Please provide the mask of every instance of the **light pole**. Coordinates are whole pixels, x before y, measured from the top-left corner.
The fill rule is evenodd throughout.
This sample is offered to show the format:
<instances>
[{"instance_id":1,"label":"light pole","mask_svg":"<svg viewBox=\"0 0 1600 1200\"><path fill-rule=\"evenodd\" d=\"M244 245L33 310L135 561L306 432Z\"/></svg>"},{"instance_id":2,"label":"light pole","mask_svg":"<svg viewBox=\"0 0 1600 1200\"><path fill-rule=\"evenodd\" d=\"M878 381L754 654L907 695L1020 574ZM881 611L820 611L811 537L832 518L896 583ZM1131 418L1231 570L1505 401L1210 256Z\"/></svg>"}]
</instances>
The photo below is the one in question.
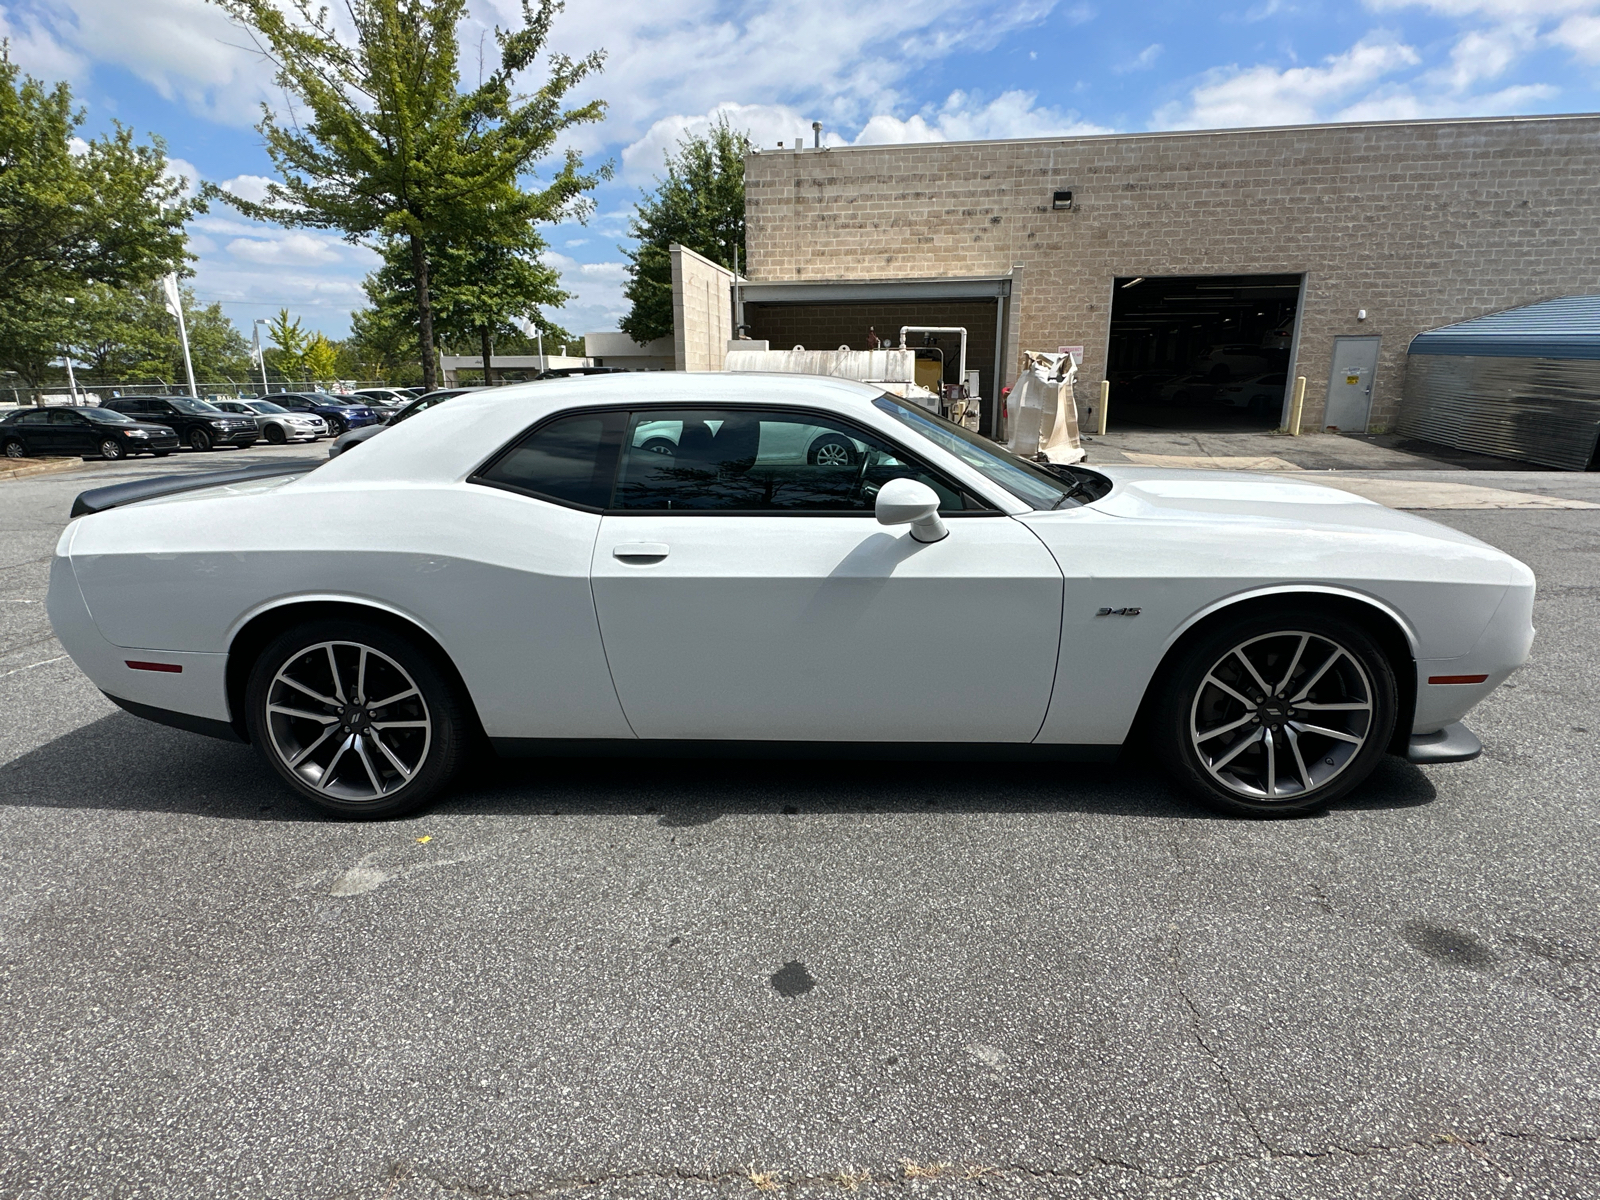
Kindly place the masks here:
<instances>
[{"instance_id":1,"label":"light pole","mask_svg":"<svg viewBox=\"0 0 1600 1200\"><path fill-rule=\"evenodd\" d=\"M71 357L71 348L69 344L64 347L63 359L68 377L71 403L74 407L79 403ZM63 297L69 305L75 306L75 297Z\"/></svg>"},{"instance_id":2,"label":"light pole","mask_svg":"<svg viewBox=\"0 0 1600 1200\"><path fill-rule=\"evenodd\" d=\"M169 312L176 318L182 344L190 397L198 399L190 354L190 350L177 275L173 273L163 277L162 282Z\"/></svg>"},{"instance_id":3,"label":"light pole","mask_svg":"<svg viewBox=\"0 0 1600 1200\"><path fill-rule=\"evenodd\" d=\"M263 391L263 399L269 395L269 388L264 359L264 349L261 344L260 335L260 326L265 325L271 325L267 319L255 319L253 326L254 356L261 371Z\"/></svg>"}]
</instances>

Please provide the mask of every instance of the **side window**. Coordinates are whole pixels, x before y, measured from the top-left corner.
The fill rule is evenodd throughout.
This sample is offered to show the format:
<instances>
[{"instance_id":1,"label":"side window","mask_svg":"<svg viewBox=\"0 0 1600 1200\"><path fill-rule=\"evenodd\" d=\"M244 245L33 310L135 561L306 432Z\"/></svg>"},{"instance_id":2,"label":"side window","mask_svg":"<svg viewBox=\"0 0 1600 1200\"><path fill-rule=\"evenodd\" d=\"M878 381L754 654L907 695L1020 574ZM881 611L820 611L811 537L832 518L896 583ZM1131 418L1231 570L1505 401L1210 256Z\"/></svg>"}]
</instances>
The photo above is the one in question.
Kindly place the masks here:
<instances>
[{"instance_id":1,"label":"side window","mask_svg":"<svg viewBox=\"0 0 1600 1200\"><path fill-rule=\"evenodd\" d=\"M942 513L964 511L977 506L888 441L826 416L775 411L706 409L634 412L630 423L614 501L615 508L639 511L690 511L694 510L871 513L880 487L894 478L909 477L930 485L940 496Z\"/></svg>"},{"instance_id":2,"label":"side window","mask_svg":"<svg viewBox=\"0 0 1600 1200\"><path fill-rule=\"evenodd\" d=\"M474 477L475 481L496 484L555 501L603 510L609 503L625 414L621 412L579 413L551 421L528 434Z\"/></svg>"},{"instance_id":3,"label":"side window","mask_svg":"<svg viewBox=\"0 0 1600 1200\"><path fill-rule=\"evenodd\" d=\"M83 419L76 414L69 411L57 409L50 412L49 417L50 424L61 426L80 426L84 423Z\"/></svg>"},{"instance_id":4,"label":"side window","mask_svg":"<svg viewBox=\"0 0 1600 1200\"><path fill-rule=\"evenodd\" d=\"M17 423L31 425L41 425L49 422L52 414L48 411L40 410L23 414L17 419Z\"/></svg>"}]
</instances>

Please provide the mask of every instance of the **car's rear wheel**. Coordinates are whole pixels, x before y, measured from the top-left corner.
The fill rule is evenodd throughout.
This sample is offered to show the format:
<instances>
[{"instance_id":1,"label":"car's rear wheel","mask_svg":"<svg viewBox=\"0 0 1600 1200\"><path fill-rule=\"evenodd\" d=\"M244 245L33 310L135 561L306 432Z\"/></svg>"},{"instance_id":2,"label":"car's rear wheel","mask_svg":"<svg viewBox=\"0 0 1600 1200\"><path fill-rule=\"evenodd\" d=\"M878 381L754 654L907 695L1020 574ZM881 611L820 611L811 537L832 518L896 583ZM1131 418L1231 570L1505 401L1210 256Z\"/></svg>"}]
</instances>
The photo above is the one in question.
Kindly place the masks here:
<instances>
[{"instance_id":1,"label":"car's rear wheel","mask_svg":"<svg viewBox=\"0 0 1600 1200\"><path fill-rule=\"evenodd\" d=\"M279 425L274 424L266 426L265 433L265 437L268 442L274 445L282 445L286 443L287 439L284 429Z\"/></svg>"},{"instance_id":2,"label":"car's rear wheel","mask_svg":"<svg viewBox=\"0 0 1600 1200\"><path fill-rule=\"evenodd\" d=\"M824 434L812 442L808 450L808 461L811 465L827 467L849 467L855 465L857 454L855 446L849 439L837 434Z\"/></svg>"},{"instance_id":3,"label":"car's rear wheel","mask_svg":"<svg viewBox=\"0 0 1600 1200\"><path fill-rule=\"evenodd\" d=\"M1338 615L1307 608L1238 618L1211 630L1183 652L1170 674L1155 713L1154 740L1167 770L1196 797L1226 812L1262 816L1295 814L1314 810L1354 790L1370 773L1386 752L1397 715L1397 685L1386 655L1364 628Z\"/></svg>"},{"instance_id":4,"label":"car's rear wheel","mask_svg":"<svg viewBox=\"0 0 1600 1200\"><path fill-rule=\"evenodd\" d=\"M289 630L271 642L254 665L247 688L247 722L252 742L271 768L296 792L329 813L356 818L394 817L417 810L447 787L461 763L467 735L466 705L457 685L426 651L404 636L381 626L353 620L322 620Z\"/></svg>"},{"instance_id":5,"label":"car's rear wheel","mask_svg":"<svg viewBox=\"0 0 1600 1200\"><path fill-rule=\"evenodd\" d=\"M24 443L18 439L11 439L4 443L4 452L6 457L14 459L20 459L28 456L28 452Z\"/></svg>"},{"instance_id":6,"label":"car's rear wheel","mask_svg":"<svg viewBox=\"0 0 1600 1200\"><path fill-rule=\"evenodd\" d=\"M111 438L106 438L99 444L99 450L101 457L111 462L124 457L124 449L121 443Z\"/></svg>"},{"instance_id":7,"label":"car's rear wheel","mask_svg":"<svg viewBox=\"0 0 1600 1200\"><path fill-rule=\"evenodd\" d=\"M205 429L195 428L188 434L188 442L191 448L198 452L205 452L211 450L213 445L211 436Z\"/></svg>"}]
</instances>

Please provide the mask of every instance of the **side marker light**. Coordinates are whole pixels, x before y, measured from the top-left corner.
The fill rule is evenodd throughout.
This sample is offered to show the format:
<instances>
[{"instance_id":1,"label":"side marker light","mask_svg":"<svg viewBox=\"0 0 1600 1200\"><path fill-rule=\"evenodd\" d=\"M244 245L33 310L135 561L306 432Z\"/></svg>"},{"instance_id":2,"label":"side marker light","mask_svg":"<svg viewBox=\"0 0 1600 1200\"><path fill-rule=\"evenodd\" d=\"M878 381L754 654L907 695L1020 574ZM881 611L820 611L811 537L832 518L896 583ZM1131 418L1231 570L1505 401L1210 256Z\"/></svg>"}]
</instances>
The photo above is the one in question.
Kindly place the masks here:
<instances>
[{"instance_id":1,"label":"side marker light","mask_svg":"<svg viewBox=\"0 0 1600 1200\"><path fill-rule=\"evenodd\" d=\"M130 660L125 660L127 666L131 669L166 673L181 673L183 669L182 665L176 664Z\"/></svg>"},{"instance_id":2,"label":"side marker light","mask_svg":"<svg viewBox=\"0 0 1600 1200\"><path fill-rule=\"evenodd\" d=\"M1488 678L1487 674L1477 674L1473 675L1446 675L1429 677L1428 683L1436 685L1465 684L1476 684L1485 682Z\"/></svg>"}]
</instances>

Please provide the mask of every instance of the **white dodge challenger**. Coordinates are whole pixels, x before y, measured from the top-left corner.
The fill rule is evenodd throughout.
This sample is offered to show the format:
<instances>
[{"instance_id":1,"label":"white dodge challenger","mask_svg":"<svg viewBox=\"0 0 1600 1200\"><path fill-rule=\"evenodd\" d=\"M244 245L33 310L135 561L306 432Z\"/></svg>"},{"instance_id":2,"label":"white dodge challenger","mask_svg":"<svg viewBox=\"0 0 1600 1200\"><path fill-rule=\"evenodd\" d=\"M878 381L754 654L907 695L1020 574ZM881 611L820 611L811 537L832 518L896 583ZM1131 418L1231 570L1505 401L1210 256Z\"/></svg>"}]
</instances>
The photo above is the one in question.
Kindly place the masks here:
<instances>
[{"instance_id":1,"label":"white dodge challenger","mask_svg":"<svg viewBox=\"0 0 1600 1200\"><path fill-rule=\"evenodd\" d=\"M441 793L469 755L608 753L1111 759L1130 743L1148 747L1193 796L1236 814L1300 813L1351 791L1388 752L1422 763L1466 760L1482 748L1460 719L1528 657L1535 578L1523 563L1460 532L1315 483L1217 472L1041 466L869 386L815 377L659 373L550 381L459 396L314 469L275 466L119 485L84 493L56 549L47 604L59 640L93 682L132 714L250 744L292 790L334 814L379 817L411 810ZM797 454L832 430L849 454Z\"/></svg>"}]
</instances>

